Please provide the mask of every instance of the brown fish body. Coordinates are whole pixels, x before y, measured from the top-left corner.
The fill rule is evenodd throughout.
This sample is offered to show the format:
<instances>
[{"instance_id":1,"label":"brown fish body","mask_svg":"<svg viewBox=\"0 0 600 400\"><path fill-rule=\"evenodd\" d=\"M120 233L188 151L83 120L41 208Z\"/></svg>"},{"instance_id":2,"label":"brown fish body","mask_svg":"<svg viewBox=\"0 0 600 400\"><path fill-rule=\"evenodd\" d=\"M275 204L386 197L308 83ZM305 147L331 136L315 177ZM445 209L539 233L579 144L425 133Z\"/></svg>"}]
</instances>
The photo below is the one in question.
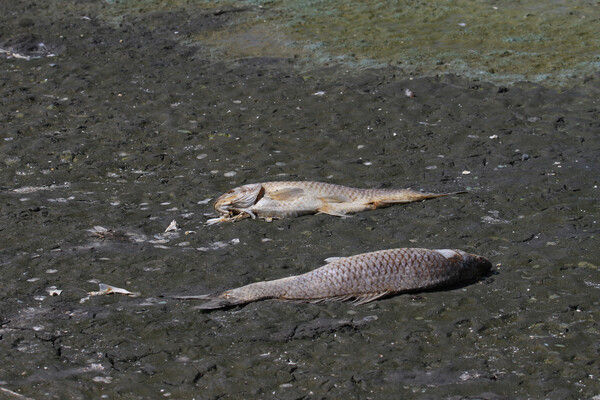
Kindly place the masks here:
<instances>
[{"instance_id":1,"label":"brown fish body","mask_svg":"<svg viewBox=\"0 0 600 400\"><path fill-rule=\"evenodd\" d=\"M268 220L318 213L323 213L342 217L352 213L379 208L398 203L405 203L445 196L449 194L424 193L405 189L360 189L319 182L264 182L237 187L219 197L215 203L215 210L220 213L221 217L206 221L210 224L240 220L249 217L254 218L258 217Z\"/></svg>"},{"instance_id":2,"label":"brown fish body","mask_svg":"<svg viewBox=\"0 0 600 400\"><path fill-rule=\"evenodd\" d=\"M258 282L212 295L184 296L179 298L213 300L200 306L201 309L216 309L266 299L313 301L341 301L353 299L358 303L365 303L387 295L410 291L422 290L477 280L491 269L491 264L487 259L458 250L432 250L413 248L401 248L361 254L353 256L332 259L324 266L304 274L270 281Z\"/></svg>"}]
</instances>

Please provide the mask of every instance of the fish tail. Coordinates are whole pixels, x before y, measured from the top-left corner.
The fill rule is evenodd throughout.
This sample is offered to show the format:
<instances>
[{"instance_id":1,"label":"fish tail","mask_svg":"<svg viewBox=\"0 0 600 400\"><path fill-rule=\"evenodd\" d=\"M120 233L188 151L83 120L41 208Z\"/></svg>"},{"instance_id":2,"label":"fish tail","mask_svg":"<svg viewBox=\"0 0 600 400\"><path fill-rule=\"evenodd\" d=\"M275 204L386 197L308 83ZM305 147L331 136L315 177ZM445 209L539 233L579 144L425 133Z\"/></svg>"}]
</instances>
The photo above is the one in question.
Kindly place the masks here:
<instances>
[{"instance_id":1,"label":"fish tail","mask_svg":"<svg viewBox=\"0 0 600 400\"><path fill-rule=\"evenodd\" d=\"M173 296L173 298L181 300L211 300L194 308L198 309L207 310L211 310L231 307L237 305L244 304L253 301L248 299L231 296L230 291L225 291L212 294L198 295L177 296Z\"/></svg>"},{"instance_id":2,"label":"fish tail","mask_svg":"<svg viewBox=\"0 0 600 400\"><path fill-rule=\"evenodd\" d=\"M248 303L250 301L240 299L236 299L228 298L230 299L222 298L217 298L219 299L214 299L193 308L203 310L212 310L228 308L234 306Z\"/></svg>"},{"instance_id":3,"label":"fish tail","mask_svg":"<svg viewBox=\"0 0 600 400\"><path fill-rule=\"evenodd\" d=\"M448 193L436 193L420 192L409 190L398 190L389 192L382 196L382 198L377 199L373 202L377 207L387 205L399 203L406 203L435 198L450 196L460 194L467 193L467 191L460 191Z\"/></svg>"},{"instance_id":4,"label":"fish tail","mask_svg":"<svg viewBox=\"0 0 600 400\"><path fill-rule=\"evenodd\" d=\"M461 191L439 194L433 193L422 193L423 196L427 196L424 198L434 198L450 196L455 195L468 193L468 191L465 190Z\"/></svg>"},{"instance_id":5,"label":"fish tail","mask_svg":"<svg viewBox=\"0 0 600 400\"><path fill-rule=\"evenodd\" d=\"M180 296L175 298L186 299L211 300L196 307L196 309L205 310L211 310L227 308L269 298L276 298L281 296L282 291L279 282L290 278L284 278L279 280L253 283L248 285L212 294L193 296Z\"/></svg>"}]
</instances>

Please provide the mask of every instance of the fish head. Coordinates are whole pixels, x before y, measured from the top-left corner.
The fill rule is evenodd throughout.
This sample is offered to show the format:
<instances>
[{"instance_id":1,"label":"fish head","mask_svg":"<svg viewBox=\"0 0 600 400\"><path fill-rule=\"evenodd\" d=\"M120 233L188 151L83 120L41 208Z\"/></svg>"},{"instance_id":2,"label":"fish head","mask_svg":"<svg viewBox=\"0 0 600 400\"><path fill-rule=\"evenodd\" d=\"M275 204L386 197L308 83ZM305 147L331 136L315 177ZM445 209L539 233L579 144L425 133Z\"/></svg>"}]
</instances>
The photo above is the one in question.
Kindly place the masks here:
<instances>
[{"instance_id":1,"label":"fish head","mask_svg":"<svg viewBox=\"0 0 600 400\"><path fill-rule=\"evenodd\" d=\"M255 216L249 208L258 202L264 193L264 189L260 183L258 184L250 184L237 187L220 196L216 201L214 205L215 210L219 213L227 216L232 217L245 213L253 217Z\"/></svg>"},{"instance_id":2,"label":"fish head","mask_svg":"<svg viewBox=\"0 0 600 400\"><path fill-rule=\"evenodd\" d=\"M435 250L440 254L452 261L456 262L460 266L459 271L460 277L460 281L475 281L488 274L492 266L489 260L481 256L465 252L461 250L454 250L444 249L442 250Z\"/></svg>"},{"instance_id":3,"label":"fish head","mask_svg":"<svg viewBox=\"0 0 600 400\"><path fill-rule=\"evenodd\" d=\"M473 254L470 254L460 250L456 250L458 254L462 257L462 261L461 278L467 281L473 281L477 280L486 275L490 272L492 266L491 262L487 259L481 256Z\"/></svg>"}]
</instances>

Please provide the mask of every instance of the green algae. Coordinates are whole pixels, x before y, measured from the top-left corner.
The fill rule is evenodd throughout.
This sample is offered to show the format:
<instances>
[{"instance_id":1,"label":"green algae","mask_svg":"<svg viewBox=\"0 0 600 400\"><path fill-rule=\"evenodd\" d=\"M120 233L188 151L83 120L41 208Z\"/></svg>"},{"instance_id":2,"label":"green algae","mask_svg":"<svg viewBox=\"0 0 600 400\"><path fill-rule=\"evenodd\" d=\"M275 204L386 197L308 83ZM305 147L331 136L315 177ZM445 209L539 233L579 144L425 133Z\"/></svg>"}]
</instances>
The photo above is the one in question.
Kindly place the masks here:
<instances>
[{"instance_id":1,"label":"green algae","mask_svg":"<svg viewBox=\"0 0 600 400\"><path fill-rule=\"evenodd\" d=\"M520 80L545 83L554 86L566 86L575 78L596 73L600 59L600 7L596 1L556 1L549 3L530 1L446 1L430 2L417 0L407 1L377 2L354 0L327 2L315 0L295 1L285 0L236 2L230 1L116 0L108 2L123 12L160 10L176 8L205 7L218 13L242 10L235 20L219 29L196 35L193 41L218 48L220 56L228 58L259 57L295 57L317 66L333 62L359 68L395 64L410 73L425 75L451 73L498 82L508 83Z\"/></svg>"}]
</instances>

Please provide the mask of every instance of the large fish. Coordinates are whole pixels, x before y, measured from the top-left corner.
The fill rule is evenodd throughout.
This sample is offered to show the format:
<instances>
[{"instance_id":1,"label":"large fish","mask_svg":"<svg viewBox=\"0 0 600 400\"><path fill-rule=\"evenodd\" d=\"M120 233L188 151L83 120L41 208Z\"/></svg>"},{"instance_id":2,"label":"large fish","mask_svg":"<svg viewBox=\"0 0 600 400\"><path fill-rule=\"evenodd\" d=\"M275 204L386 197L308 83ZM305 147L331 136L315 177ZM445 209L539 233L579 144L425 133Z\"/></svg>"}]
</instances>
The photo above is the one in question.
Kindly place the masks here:
<instances>
[{"instance_id":1,"label":"large fish","mask_svg":"<svg viewBox=\"0 0 600 400\"><path fill-rule=\"evenodd\" d=\"M412 291L422 290L475 281L490 271L491 263L485 258L458 250L433 250L414 248L400 248L366 253L348 257L339 257L327 259L327 264L319 268L304 274L270 281L259 282L213 294L196 296L175 296L180 299L205 299L212 300L201 305L200 309L218 309L265 299L291 300L317 302L322 301L343 301L352 299L360 305L388 295Z\"/></svg>"},{"instance_id":2,"label":"large fish","mask_svg":"<svg viewBox=\"0 0 600 400\"><path fill-rule=\"evenodd\" d=\"M406 189L360 189L319 182L269 182L250 184L237 187L222 195L216 201L214 207L221 217L209 219L206 224L215 224L221 222L231 222L250 217L254 219L258 217L268 221L288 217L293 217L308 214L321 213L344 217L348 214L392 205L398 203L405 203L451 195L418 192Z\"/></svg>"}]
</instances>

